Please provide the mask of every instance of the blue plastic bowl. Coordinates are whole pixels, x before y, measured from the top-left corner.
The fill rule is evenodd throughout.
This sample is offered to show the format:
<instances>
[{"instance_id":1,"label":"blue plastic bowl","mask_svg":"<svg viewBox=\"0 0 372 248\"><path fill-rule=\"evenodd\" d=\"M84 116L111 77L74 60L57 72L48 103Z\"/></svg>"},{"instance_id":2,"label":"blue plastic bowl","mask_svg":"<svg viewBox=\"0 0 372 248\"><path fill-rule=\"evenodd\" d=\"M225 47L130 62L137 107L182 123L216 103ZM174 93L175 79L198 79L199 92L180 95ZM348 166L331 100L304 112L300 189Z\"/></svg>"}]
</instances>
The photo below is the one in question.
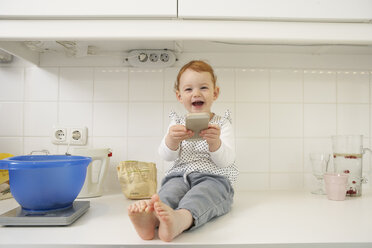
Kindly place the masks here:
<instances>
[{"instance_id":1,"label":"blue plastic bowl","mask_svg":"<svg viewBox=\"0 0 372 248\"><path fill-rule=\"evenodd\" d=\"M82 188L85 180L87 168L92 159L90 157L58 155L27 155L23 156L18 156L0 160L0 169L4 169L9 170L9 180L11 193L15 199L22 207L25 211L46 211L66 208L70 207Z\"/></svg>"}]
</instances>

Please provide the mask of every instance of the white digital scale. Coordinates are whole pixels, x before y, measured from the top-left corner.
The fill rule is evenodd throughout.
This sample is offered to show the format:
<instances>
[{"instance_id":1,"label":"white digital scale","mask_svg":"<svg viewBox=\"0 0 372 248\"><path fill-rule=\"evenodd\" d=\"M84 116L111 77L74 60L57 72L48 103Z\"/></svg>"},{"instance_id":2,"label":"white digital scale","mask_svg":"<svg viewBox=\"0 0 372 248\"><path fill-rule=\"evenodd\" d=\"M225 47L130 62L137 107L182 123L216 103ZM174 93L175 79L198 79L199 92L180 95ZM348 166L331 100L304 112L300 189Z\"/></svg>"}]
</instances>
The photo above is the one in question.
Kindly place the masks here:
<instances>
[{"instance_id":1,"label":"white digital scale","mask_svg":"<svg viewBox=\"0 0 372 248\"><path fill-rule=\"evenodd\" d=\"M71 207L59 210L39 211L26 211L20 206L0 215L0 225L7 226L67 226L71 224L84 214L89 209L90 205L90 201L74 201Z\"/></svg>"}]
</instances>

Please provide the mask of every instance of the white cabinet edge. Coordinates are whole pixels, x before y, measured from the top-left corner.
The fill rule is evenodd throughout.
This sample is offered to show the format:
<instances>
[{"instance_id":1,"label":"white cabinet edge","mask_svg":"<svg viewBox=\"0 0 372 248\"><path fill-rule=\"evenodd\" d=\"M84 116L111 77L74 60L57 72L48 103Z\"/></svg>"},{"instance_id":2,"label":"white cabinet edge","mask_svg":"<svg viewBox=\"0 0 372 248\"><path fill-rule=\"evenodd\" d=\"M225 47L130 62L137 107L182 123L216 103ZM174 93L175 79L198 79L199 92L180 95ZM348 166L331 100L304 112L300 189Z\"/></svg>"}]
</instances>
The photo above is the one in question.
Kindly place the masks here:
<instances>
[{"instance_id":1,"label":"white cabinet edge","mask_svg":"<svg viewBox=\"0 0 372 248\"><path fill-rule=\"evenodd\" d=\"M251 0L186 0L178 0L178 17L185 19L228 19L261 20L313 21L353 22L370 22L372 19L372 1L368 0L325 0L321 1L317 0Z\"/></svg>"},{"instance_id":2,"label":"white cabinet edge","mask_svg":"<svg viewBox=\"0 0 372 248\"><path fill-rule=\"evenodd\" d=\"M58 1L36 0L31 1L27 0L1 0L0 19L56 19L60 18L64 19L68 19L111 18L172 18L177 17L177 0L107 0L103 1L97 0L70 0Z\"/></svg>"},{"instance_id":3,"label":"white cabinet edge","mask_svg":"<svg viewBox=\"0 0 372 248\"><path fill-rule=\"evenodd\" d=\"M372 45L372 24L352 23L314 23L292 22L270 22L248 21L219 21L185 20L0 20L0 41L45 40L158 40L205 40L216 41L247 42L265 44L329 44Z\"/></svg>"}]
</instances>

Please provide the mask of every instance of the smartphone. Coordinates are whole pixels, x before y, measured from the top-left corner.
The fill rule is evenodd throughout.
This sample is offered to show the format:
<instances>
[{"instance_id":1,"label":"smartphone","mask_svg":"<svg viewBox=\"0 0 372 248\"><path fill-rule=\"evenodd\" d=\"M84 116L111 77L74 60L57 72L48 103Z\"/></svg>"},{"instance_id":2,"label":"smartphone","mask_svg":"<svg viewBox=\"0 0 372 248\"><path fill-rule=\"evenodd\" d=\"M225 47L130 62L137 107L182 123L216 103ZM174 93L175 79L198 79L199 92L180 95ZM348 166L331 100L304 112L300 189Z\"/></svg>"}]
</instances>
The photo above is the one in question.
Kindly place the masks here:
<instances>
[{"instance_id":1,"label":"smartphone","mask_svg":"<svg viewBox=\"0 0 372 248\"><path fill-rule=\"evenodd\" d=\"M210 114L208 113L188 113L186 117L186 128L193 131L194 132L194 136L187 140L194 140L201 139L201 137L199 135L200 131L208 128L209 118L210 120Z\"/></svg>"}]
</instances>

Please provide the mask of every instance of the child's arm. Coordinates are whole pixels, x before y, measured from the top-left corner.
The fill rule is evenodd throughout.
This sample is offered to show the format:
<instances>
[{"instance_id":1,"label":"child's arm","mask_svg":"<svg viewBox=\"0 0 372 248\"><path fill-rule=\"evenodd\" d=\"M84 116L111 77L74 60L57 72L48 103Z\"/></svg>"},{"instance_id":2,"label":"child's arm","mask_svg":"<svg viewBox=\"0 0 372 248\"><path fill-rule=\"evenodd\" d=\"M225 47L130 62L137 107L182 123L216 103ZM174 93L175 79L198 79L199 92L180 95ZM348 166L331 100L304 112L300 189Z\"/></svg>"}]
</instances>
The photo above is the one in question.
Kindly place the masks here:
<instances>
[{"instance_id":1,"label":"child's arm","mask_svg":"<svg viewBox=\"0 0 372 248\"><path fill-rule=\"evenodd\" d=\"M179 154L179 149L175 151L169 149L165 143L165 135L164 138L162 140L158 149L158 152L162 159L164 159L166 161L173 161L177 159Z\"/></svg>"},{"instance_id":2,"label":"child's arm","mask_svg":"<svg viewBox=\"0 0 372 248\"><path fill-rule=\"evenodd\" d=\"M179 154L179 145L181 141L188 138L193 136L193 132L192 131L188 131L186 129L185 126L181 125L177 125L173 120L169 125L168 129L167 134L162 140L158 150L159 154L164 160L169 161L173 161L177 159ZM186 132L187 134L188 135L182 134L184 135L181 134ZM181 130L185 130L187 131L181 131L179 130Z\"/></svg>"},{"instance_id":3,"label":"child's arm","mask_svg":"<svg viewBox=\"0 0 372 248\"><path fill-rule=\"evenodd\" d=\"M209 150L210 152L214 152L218 150L219 149L221 145L221 141L220 137L221 131L219 126L214 124L209 124L207 129L201 131L200 134L201 137L206 140L209 146Z\"/></svg>"},{"instance_id":4,"label":"child's arm","mask_svg":"<svg viewBox=\"0 0 372 248\"><path fill-rule=\"evenodd\" d=\"M165 139L165 143L169 149L173 150L177 150L179 146L180 143L184 140L192 137L194 133L191 130L187 130L185 126L183 125L174 125L170 127L167 135Z\"/></svg>"},{"instance_id":5,"label":"child's arm","mask_svg":"<svg viewBox=\"0 0 372 248\"><path fill-rule=\"evenodd\" d=\"M232 126L230 122L225 122L227 123L223 124L219 132L219 138L220 144L216 140L218 139L213 139L215 143L211 143L217 146L219 144L219 147L215 150L210 150L211 159L215 162L217 166L221 167L225 167L231 164L235 161L235 143L234 134Z\"/></svg>"}]
</instances>

